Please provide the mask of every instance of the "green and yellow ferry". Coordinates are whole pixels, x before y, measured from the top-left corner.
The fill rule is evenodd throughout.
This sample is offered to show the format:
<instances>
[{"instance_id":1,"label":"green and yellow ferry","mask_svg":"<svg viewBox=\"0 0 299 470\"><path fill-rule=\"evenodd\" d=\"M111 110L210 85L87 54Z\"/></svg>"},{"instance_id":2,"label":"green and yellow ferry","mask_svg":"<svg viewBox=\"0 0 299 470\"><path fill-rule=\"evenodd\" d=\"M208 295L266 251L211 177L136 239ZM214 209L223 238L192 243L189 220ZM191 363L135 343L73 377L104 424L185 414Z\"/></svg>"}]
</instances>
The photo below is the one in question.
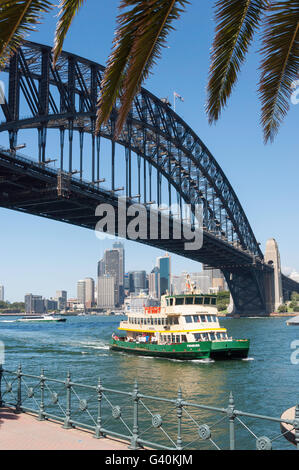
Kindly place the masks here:
<instances>
[{"instance_id":1,"label":"green and yellow ferry","mask_svg":"<svg viewBox=\"0 0 299 470\"><path fill-rule=\"evenodd\" d=\"M246 358L248 355L250 340L234 339L228 337L226 329L221 327L218 319L215 295L209 295L189 293L180 295L166 295L161 297L161 307L144 307L143 312L129 312L126 320L121 322L118 330L123 334L113 335L110 344L110 349L138 355L157 357L163 357L182 360Z\"/></svg>"}]
</instances>

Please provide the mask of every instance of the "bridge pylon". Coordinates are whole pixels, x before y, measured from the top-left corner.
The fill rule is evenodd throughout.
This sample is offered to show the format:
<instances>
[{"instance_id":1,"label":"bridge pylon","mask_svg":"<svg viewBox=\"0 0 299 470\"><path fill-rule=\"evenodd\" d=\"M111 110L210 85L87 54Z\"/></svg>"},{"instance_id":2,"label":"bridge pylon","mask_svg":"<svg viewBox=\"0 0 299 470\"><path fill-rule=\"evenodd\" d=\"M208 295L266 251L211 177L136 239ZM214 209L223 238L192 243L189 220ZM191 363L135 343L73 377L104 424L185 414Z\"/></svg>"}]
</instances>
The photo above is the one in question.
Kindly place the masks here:
<instances>
[{"instance_id":1,"label":"bridge pylon","mask_svg":"<svg viewBox=\"0 0 299 470\"><path fill-rule=\"evenodd\" d=\"M266 293L266 302L268 311L272 311L277 310L280 305L284 302L282 284L281 262L279 250L278 245L276 240L272 238L267 241L266 245L265 258L265 262L273 267L273 272L267 273L265 281Z\"/></svg>"}]
</instances>

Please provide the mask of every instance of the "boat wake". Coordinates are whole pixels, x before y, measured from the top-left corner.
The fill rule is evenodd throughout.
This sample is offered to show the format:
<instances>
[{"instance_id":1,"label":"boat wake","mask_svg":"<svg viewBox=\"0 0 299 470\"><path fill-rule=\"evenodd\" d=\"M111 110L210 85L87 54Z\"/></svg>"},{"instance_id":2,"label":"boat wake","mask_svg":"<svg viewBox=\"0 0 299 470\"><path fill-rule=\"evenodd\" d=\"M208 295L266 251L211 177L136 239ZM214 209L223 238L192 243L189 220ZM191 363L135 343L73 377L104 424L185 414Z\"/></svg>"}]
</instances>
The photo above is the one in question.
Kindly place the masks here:
<instances>
[{"instance_id":1,"label":"boat wake","mask_svg":"<svg viewBox=\"0 0 299 470\"><path fill-rule=\"evenodd\" d=\"M192 363L196 363L207 364L215 363L215 360L211 359L194 359L196 360L191 360Z\"/></svg>"},{"instance_id":2,"label":"boat wake","mask_svg":"<svg viewBox=\"0 0 299 470\"><path fill-rule=\"evenodd\" d=\"M253 357L249 357L247 358L243 358L242 361L254 361L254 358Z\"/></svg>"}]
</instances>

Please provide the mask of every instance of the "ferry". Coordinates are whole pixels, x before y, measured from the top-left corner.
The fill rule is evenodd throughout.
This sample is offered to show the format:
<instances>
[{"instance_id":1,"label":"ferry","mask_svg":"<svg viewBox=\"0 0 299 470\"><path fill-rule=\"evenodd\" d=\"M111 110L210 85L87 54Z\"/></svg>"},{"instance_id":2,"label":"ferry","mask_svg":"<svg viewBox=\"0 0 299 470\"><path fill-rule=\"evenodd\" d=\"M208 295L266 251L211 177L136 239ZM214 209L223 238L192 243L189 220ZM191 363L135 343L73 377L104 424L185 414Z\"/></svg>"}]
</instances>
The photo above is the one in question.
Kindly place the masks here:
<instances>
[{"instance_id":1,"label":"ferry","mask_svg":"<svg viewBox=\"0 0 299 470\"><path fill-rule=\"evenodd\" d=\"M250 339L235 339L228 337L227 330L219 325L216 303L216 295L210 295L190 293L178 295L164 295L161 299L161 305L157 307L144 307L143 312L129 312L126 320L121 322L118 329L121 333L117 335L113 333L109 348L114 351L120 351L132 354L156 357L162 357L183 360L209 360L241 358L247 358L250 344Z\"/></svg>"},{"instance_id":2,"label":"ferry","mask_svg":"<svg viewBox=\"0 0 299 470\"><path fill-rule=\"evenodd\" d=\"M66 320L65 318L57 317L59 316L45 315L27 315L16 321L23 322L65 322Z\"/></svg>"}]
</instances>

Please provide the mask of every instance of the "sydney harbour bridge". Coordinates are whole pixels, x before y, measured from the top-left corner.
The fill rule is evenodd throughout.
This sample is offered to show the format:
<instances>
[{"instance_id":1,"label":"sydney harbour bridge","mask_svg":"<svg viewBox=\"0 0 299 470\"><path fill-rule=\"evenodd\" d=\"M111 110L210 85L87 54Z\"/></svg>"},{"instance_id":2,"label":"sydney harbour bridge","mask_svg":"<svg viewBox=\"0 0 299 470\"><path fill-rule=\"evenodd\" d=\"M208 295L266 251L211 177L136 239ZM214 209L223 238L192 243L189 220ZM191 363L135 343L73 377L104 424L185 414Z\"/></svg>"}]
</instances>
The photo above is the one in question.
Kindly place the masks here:
<instances>
[{"instance_id":1,"label":"sydney harbour bridge","mask_svg":"<svg viewBox=\"0 0 299 470\"><path fill-rule=\"evenodd\" d=\"M1 107L0 137L7 133L7 146L0 147L0 207L44 217L94 230L98 219L94 211L100 203L110 204L117 209L118 195L123 196L127 206L142 202L149 212L152 204L172 206L177 204L178 214L170 214L170 219L178 218L182 221L184 206L189 205L193 211L199 203L203 209L203 247L198 250L184 250L185 239L148 238L140 242L186 257L222 271L232 294L236 312L242 315L271 313L280 301L289 299L292 292L299 292L299 284L280 273L279 254L264 256L238 198L220 166L196 133L165 102L143 88L136 96L130 113L121 134L114 140L114 129L117 116L117 103L107 124L95 136L96 108L104 66L67 52L62 53L54 69L52 63L51 47L26 41L3 72L7 74L7 89ZM21 156L19 141L21 135L30 151L30 157Z\"/></svg>"}]
</instances>

